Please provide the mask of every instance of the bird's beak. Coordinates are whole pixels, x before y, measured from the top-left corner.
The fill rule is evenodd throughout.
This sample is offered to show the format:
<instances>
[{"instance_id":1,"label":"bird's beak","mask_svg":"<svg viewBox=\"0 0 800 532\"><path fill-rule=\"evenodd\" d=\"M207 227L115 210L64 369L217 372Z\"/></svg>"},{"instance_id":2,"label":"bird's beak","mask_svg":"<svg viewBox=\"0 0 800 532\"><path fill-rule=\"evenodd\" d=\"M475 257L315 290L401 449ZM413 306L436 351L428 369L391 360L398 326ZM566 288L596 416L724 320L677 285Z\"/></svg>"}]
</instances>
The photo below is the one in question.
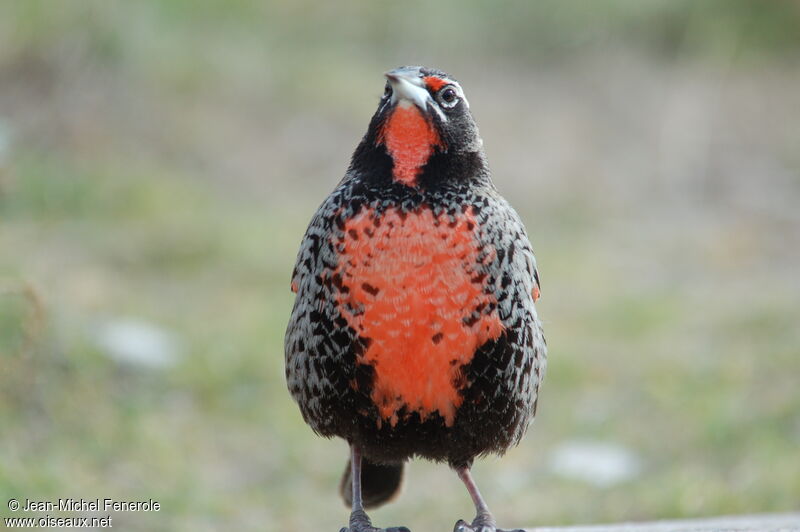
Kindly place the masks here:
<instances>
[{"instance_id":1,"label":"bird's beak","mask_svg":"<svg viewBox=\"0 0 800 532\"><path fill-rule=\"evenodd\" d=\"M433 101L428 91L425 87L422 78L419 77L419 72L415 69L403 69L402 68L386 72L385 75L392 88L392 92L391 102L400 106L407 106L413 104L420 108L424 112L428 112L427 104Z\"/></svg>"}]
</instances>

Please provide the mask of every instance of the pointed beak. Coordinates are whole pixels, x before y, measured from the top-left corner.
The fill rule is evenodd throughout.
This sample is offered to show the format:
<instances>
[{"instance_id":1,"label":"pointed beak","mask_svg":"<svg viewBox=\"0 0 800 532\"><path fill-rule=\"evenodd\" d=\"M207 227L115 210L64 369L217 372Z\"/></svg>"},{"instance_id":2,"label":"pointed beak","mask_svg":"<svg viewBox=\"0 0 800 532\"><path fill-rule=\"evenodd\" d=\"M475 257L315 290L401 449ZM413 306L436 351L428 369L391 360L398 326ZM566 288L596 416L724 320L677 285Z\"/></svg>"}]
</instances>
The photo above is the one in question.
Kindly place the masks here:
<instances>
[{"instance_id":1,"label":"pointed beak","mask_svg":"<svg viewBox=\"0 0 800 532\"><path fill-rule=\"evenodd\" d=\"M428 112L427 106L428 102L434 103L416 69L396 69L385 73L385 76L390 84L393 92L391 99L392 103L402 106L407 106L413 104L420 108L424 112Z\"/></svg>"}]
</instances>

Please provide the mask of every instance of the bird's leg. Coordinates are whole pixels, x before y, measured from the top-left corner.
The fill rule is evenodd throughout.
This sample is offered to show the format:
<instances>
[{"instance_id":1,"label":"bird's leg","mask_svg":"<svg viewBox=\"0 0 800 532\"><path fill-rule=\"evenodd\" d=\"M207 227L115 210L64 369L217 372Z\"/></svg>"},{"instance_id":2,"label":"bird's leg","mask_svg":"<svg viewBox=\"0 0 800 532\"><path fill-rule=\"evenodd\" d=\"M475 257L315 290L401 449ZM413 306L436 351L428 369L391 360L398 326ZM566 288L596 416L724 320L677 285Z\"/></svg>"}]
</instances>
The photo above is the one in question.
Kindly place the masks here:
<instances>
[{"instance_id":1,"label":"bird's leg","mask_svg":"<svg viewBox=\"0 0 800 532\"><path fill-rule=\"evenodd\" d=\"M505 532L497 528L496 523L473 478L470 470L468 466L456 467L457 474L464 484L476 508L476 517L470 525L463 520L457 521L454 527L454 532ZM510 532L525 532L517 529Z\"/></svg>"},{"instance_id":2,"label":"bird's leg","mask_svg":"<svg viewBox=\"0 0 800 532\"><path fill-rule=\"evenodd\" d=\"M352 490L352 505L351 514L349 520L349 527L342 528L339 532L411 532L407 527L393 527L385 529L380 529L373 526L370 519L364 510L362 501L361 484L361 461L362 459L361 450L356 444L351 444L351 468Z\"/></svg>"}]
</instances>

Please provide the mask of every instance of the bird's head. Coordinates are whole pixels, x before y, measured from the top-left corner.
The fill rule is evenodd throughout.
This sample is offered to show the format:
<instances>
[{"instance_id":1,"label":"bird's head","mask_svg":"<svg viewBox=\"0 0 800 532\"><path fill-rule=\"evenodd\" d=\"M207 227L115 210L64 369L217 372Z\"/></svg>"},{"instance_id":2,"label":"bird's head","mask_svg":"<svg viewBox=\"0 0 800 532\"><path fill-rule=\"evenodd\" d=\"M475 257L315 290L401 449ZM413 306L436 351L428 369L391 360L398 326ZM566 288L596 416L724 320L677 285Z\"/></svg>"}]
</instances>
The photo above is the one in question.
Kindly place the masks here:
<instances>
[{"instance_id":1,"label":"bird's head","mask_svg":"<svg viewBox=\"0 0 800 532\"><path fill-rule=\"evenodd\" d=\"M470 112L468 101L459 83L449 75L439 70L407 65L385 73L386 83L383 94L364 139L354 155L353 166L357 167L369 162L379 162L383 154L391 160L391 176L394 181L410 186L418 186L421 182L457 178L452 175L443 175L440 168L446 168L450 173L461 170L465 179L470 177L470 168L464 167L463 162L470 161L483 168L482 144L477 127ZM361 168L370 171L374 169Z\"/></svg>"}]
</instances>

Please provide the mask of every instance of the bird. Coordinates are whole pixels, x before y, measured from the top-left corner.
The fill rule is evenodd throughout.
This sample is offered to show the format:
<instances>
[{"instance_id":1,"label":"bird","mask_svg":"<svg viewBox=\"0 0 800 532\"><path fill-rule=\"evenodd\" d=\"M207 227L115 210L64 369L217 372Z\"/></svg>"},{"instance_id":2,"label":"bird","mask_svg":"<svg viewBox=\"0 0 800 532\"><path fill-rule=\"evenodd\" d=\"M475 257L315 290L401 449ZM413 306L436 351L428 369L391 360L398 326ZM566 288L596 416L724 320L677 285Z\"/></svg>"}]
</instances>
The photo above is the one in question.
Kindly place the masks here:
<instances>
[{"instance_id":1,"label":"bird","mask_svg":"<svg viewBox=\"0 0 800 532\"><path fill-rule=\"evenodd\" d=\"M290 283L295 299L284 339L287 387L305 421L317 435L346 439L351 453L339 489L351 511L348 524L339 532L409 532L405 526L375 528L365 510L392 500L400 491L406 462L419 458L449 465L462 481L477 511L472 521L457 520L454 532L501 532L470 471L475 458L492 453L501 454L520 441L536 413L539 391L546 367L546 343L535 306L540 294L539 274L532 247L520 217L495 187L470 105L458 80L438 69L406 65L385 73L386 83L377 107L341 181L314 214L301 241Z\"/></svg>"}]
</instances>

